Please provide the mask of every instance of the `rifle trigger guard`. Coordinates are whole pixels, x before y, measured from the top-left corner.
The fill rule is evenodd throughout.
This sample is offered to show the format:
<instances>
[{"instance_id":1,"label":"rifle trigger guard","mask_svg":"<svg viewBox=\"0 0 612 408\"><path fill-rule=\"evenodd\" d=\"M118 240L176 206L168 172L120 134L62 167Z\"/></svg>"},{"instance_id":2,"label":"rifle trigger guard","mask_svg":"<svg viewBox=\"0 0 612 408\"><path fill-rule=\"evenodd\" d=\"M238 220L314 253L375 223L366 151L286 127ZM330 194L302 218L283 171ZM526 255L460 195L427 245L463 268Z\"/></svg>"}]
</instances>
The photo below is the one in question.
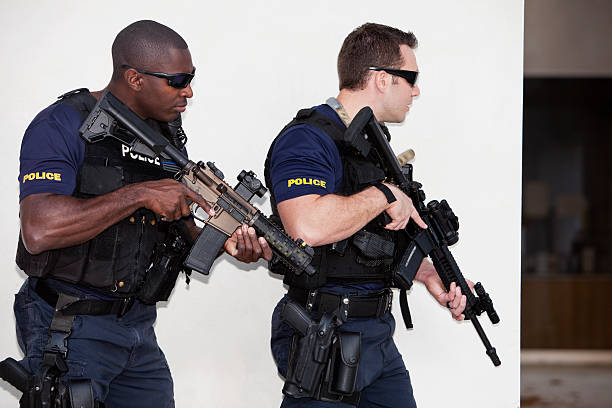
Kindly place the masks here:
<instances>
[{"instance_id":1,"label":"rifle trigger guard","mask_svg":"<svg viewBox=\"0 0 612 408\"><path fill-rule=\"evenodd\" d=\"M190 207L192 215L195 219L201 222L206 223L210 218L210 216L206 218L197 215L198 211L198 210L202 208L200 205L193 201ZM207 212L206 215L208 215Z\"/></svg>"}]
</instances>

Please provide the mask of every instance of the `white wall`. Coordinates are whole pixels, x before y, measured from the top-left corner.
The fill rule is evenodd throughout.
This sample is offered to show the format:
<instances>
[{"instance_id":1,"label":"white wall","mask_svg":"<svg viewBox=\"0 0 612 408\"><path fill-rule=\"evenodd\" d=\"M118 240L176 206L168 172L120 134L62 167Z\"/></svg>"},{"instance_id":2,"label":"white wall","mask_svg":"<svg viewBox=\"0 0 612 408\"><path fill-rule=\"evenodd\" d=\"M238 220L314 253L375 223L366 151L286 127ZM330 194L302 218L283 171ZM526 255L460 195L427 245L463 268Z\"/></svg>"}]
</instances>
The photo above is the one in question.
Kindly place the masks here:
<instances>
[{"instance_id":1,"label":"white wall","mask_svg":"<svg viewBox=\"0 0 612 408\"><path fill-rule=\"evenodd\" d=\"M240 169L253 169L261 176L268 143L299 108L317 104L337 93L336 57L344 37L355 27L369 20L415 31L421 45L417 51L422 95L416 101L404 126L392 126L393 146L398 152L410 147L416 149L415 178L423 182L430 199L448 199L461 220L460 241L452 250L467 278L482 280L493 298L502 322L493 328L488 320L481 320L503 363L494 369L470 323L454 323L448 312L433 301L422 285L415 285L410 297L415 329L409 332L402 327L398 304L395 308L398 325L395 338L411 374L416 397L420 407L515 407L519 405L520 230L523 1L471 1L337 2L200 2L154 0L123 2L13 2L4 6L0 17L3 88L0 100L5 158L0 175L0 187L6 195L1 207L5 222L0 239L0 262L5 272L0 298L0 321L6 332L0 338L0 356L20 356L15 338L11 299L25 277L14 265L18 220L18 156L22 133L35 114L67 90L85 86L95 91L104 87L111 73L110 46L118 30L138 19L151 18L173 27L188 41L198 73L193 85L196 94L184 117L191 157L215 161L233 184ZM177 407L274 407L280 403L282 380L277 376L269 349L270 314L284 290L280 281L270 276L262 263L256 267L240 266L224 258L215 265L210 280L196 277L189 288L180 280L170 302L160 307L156 329L174 376ZM16 393L4 384L0 386L0 406L16 406ZM268 214L268 200L257 203Z\"/></svg>"}]
</instances>

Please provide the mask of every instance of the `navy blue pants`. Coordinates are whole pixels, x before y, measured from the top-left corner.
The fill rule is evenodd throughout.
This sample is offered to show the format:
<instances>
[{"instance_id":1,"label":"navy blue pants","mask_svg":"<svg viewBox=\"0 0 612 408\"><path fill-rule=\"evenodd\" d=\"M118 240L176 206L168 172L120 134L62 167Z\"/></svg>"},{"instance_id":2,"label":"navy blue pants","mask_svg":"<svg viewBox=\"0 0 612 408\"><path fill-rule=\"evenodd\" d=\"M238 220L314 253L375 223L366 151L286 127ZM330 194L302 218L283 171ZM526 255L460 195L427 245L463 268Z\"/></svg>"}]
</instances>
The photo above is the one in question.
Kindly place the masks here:
<instances>
[{"instance_id":1,"label":"navy blue pants","mask_svg":"<svg viewBox=\"0 0 612 408\"><path fill-rule=\"evenodd\" d=\"M106 408L124 407L139 408L157 407L161 408L174 407L173 390L173 383L165 357L158 345L152 325L156 318L156 306L146 306L137 301L127 314L120 319L115 315L91 316L76 316L68 342L67 364L69 369L68 375L69 379L91 379L95 398L104 403ZM21 363L29 372L37 373L41 364L42 350L47 342L54 309L38 296L33 289L33 279L28 279L15 296L14 308L18 343L25 355ZM92 298L71 285L61 285L64 293L82 298Z\"/></svg>"},{"instance_id":2,"label":"navy blue pants","mask_svg":"<svg viewBox=\"0 0 612 408\"><path fill-rule=\"evenodd\" d=\"M394 343L392 338L395 328L395 320L390 312L379 318L350 318L340 327L338 331L361 332L362 340L362 349L356 384L356 391L361 391L359 408L417 408L408 371L406 369L401 356ZM280 319L280 314L283 306L289 300L286 295L277 305L272 316L272 326L271 349L280 375L286 377L287 367L291 341L294 331ZM318 401L310 398L294 398L285 396L281 405L282 408L349 408L354 406L343 403Z\"/></svg>"}]
</instances>

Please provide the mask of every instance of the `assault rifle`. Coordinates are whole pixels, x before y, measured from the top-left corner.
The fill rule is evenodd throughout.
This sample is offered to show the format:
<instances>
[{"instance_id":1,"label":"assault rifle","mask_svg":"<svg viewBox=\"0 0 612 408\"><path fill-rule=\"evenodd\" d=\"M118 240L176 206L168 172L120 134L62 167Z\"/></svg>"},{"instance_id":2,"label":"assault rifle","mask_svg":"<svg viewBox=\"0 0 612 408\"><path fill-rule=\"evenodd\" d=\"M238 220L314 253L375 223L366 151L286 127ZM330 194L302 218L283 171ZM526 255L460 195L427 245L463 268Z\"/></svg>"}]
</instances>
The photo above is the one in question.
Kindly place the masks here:
<instances>
[{"instance_id":1,"label":"assault rifle","mask_svg":"<svg viewBox=\"0 0 612 408\"><path fill-rule=\"evenodd\" d=\"M152 158L160 157L171 160L180 168L175 177L210 203L215 212L215 216L202 220L205 224L193 245L184 263L186 267L207 275L213 263L228 237L243 224L251 225L258 234L266 239L276 257L282 261L299 275L304 272L311 276L316 271L311 264L314 251L300 239L295 241L274 224L249 202L255 195L262 197L267 190L251 171L242 171L238 177L239 183L235 188L231 188L224 180L224 174L212 163L195 163L189 159L163 136L154 130L110 92L105 91L78 131L87 142L95 143L107 137L115 138L130 147L130 152ZM197 211L196 204L191 205L192 213Z\"/></svg>"},{"instance_id":2,"label":"assault rifle","mask_svg":"<svg viewBox=\"0 0 612 408\"><path fill-rule=\"evenodd\" d=\"M449 291L451 283L455 282L467 299L465 311L466 320L470 320L486 348L486 352L495 366L499 366L501 362L477 318L482 312L486 312L492 323L498 323L500 319L495 310L492 301L480 282L474 285L475 295L471 291L448 247L458 241L458 220L445 199L439 202L434 200L425 205L425 194L420 183L412 180L412 167L409 163L401 167L389 143L390 135L384 131L369 107L365 107L358 112L345 133L345 140L357 149L362 155L367 156L373 148L380 158L387 181L397 185L412 201L420 216L429 227L425 229L420 228L412 219L404 231L408 238L398 253L403 254L395 266L393 274L394 284L402 290L402 309L408 310L404 292L411 287L412 281L423 259L427 256L431 257L436 270L445 287Z\"/></svg>"}]
</instances>

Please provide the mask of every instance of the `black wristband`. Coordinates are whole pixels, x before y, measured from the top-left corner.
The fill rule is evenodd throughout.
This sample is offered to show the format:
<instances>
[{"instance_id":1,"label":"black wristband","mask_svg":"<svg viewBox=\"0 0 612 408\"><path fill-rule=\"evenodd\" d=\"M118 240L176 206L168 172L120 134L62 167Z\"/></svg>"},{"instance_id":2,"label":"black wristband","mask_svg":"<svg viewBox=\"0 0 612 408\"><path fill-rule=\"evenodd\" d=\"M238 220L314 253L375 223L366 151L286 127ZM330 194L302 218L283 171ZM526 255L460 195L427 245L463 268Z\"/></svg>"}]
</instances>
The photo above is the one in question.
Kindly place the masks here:
<instances>
[{"instance_id":1,"label":"black wristband","mask_svg":"<svg viewBox=\"0 0 612 408\"><path fill-rule=\"evenodd\" d=\"M377 188L384 194L386 198L388 203L390 204L396 201L396 198L392 192L387 186L380 182L373 185L373 186Z\"/></svg>"}]
</instances>

